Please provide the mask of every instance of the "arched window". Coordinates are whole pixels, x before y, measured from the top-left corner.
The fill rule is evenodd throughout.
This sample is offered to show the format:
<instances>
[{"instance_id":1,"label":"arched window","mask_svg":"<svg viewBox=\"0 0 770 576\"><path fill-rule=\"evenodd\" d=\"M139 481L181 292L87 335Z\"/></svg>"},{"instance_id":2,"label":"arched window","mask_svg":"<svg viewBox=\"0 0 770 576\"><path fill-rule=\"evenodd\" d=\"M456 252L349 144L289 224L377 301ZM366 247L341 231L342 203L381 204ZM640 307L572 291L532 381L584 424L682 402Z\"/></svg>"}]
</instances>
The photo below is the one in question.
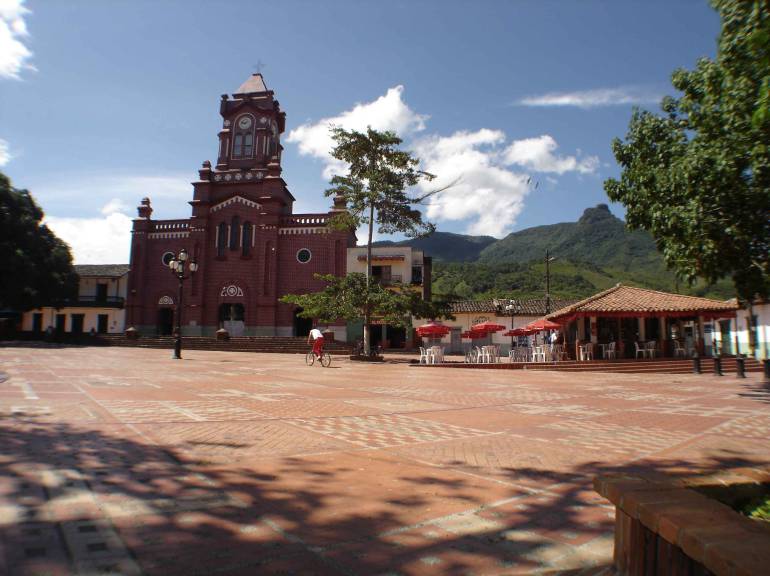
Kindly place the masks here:
<instances>
[{"instance_id":1,"label":"arched window","mask_svg":"<svg viewBox=\"0 0 770 576\"><path fill-rule=\"evenodd\" d=\"M255 127L253 119L251 115L243 115L238 118L235 124L234 132L232 158L248 158L253 156L254 150L254 131Z\"/></svg>"},{"instance_id":2,"label":"arched window","mask_svg":"<svg viewBox=\"0 0 770 576\"><path fill-rule=\"evenodd\" d=\"M271 134L269 140L269 148L268 155L271 157L276 156L278 152L278 129L277 125L274 121L271 126Z\"/></svg>"},{"instance_id":3,"label":"arched window","mask_svg":"<svg viewBox=\"0 0 770 576\"><path fill-rule=\"evenodd\" d=\"M238 241L240 237L240 221L238 215L232 217L230 229L229 242L229 246L230 250L237 250L238 246Z\"/></svg>"},{"instance_id":4,"label":"arched window","mask_svg":"<svg viewBox=\"0 0 770 576\"><path fill-rule=\"evenodd\" d=\"M217 251L217 256L222 257L225 255L225 251L227 240L227 226L225 222L221 222L217 228L217 237L216 241Z\"/></svg>"},{"instance_id":5,"label":"arched window","mask_svg":"<svg viewBox=\"0 0 770 576\"><path fill-rule=\"evenodd\" d=\"M250 252L252 231L252 226L250 222L244 222L242 230L242 237L241 241L242 255L244 256L248 256Z\"/></svg>"}]
</instances>

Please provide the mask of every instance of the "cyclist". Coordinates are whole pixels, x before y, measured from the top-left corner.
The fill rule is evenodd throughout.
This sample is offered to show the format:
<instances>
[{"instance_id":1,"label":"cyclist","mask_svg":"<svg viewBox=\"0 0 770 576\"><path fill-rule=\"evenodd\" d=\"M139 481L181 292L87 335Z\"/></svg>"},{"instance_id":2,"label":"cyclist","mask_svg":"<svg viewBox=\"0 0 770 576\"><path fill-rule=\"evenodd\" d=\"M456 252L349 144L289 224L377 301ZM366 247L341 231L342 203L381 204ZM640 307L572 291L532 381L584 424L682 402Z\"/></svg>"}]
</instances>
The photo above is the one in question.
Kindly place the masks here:
<instances>
[{"instance_id":1,"label":"cyclist","mask_svg":"<svg viewBox=\"0 0 770 576\"><path fill-rule=\"evenodd\" d=\"M308 344L313 343L313 347L312 351L315 355L318 360L322 360L321 359L323 352L324 338L322 333L317 327L310 330L307 341Z\"/></svg>"}]
</instances>

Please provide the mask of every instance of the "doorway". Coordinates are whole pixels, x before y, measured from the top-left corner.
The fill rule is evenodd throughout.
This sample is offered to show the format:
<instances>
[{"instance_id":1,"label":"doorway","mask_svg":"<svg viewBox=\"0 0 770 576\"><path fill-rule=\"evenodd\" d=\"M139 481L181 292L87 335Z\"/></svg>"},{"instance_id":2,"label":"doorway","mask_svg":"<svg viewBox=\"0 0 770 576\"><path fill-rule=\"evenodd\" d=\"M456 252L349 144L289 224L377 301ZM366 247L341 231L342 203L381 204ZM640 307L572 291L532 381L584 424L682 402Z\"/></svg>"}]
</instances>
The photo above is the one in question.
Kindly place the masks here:
<instances>
[{"instance_id":1,"label":"doorway","mask_svg":"<svg viewBox=\"0 0 770 576\"><path fill-rule=\"evenodd\" d=\"M57 335L61 335L65 333L66 314L56 314L55 323L55 331Z\"/></svg>"},{"instance_id":2,"label":"doorway","mask_svg":"<svg viewBox=\"0 0 770 576\"><path fill-rule=\"evenodd\" d=\"M174 323L174 312L173 308L167 307L163 307L158 310L158 316L157 329L158 335L165 336L172 335Z\"/></svg>"},{"instance_id":3,"label":"doorway","mask_svg":"<svg viewBox=\"0 0 770 576\"><path fill-rule=\"evenodd\" d=\"M309 318L303 318L298 315L304 310L301 308L297 308L294 312L293 323L294 331L294 335L298 337L307 337L309 333L313 326L313 321Z\"/></svg>"},{"instance_id":4,"label":"doorway","mask_svg":"<svg viewBox=\"0 0 770 576\"><path fill-rule=\"evenodd\" d=\"M84 314L71 314L71 333L76 334L82 334L84 325Z\"/></svg>"},{"instance_id":5,"label":"doorway","mask_svg":"<svg viewBox=\"0 0 770 576\"><path fill-rule=\"evenodd\" d=\"M231 337L239 337L244 335L245 329L245 310L243 304L237 303L233 304L227 303L220 304L219 312L220 326L226 329Z\"/></svg>"},{"instance_id":6,"label":"doorway","mask_svg":"<svg viewBox=\"0 0 770 576\"><path fill-rule=\"evenodd\" d=\"M33 313L33 320L32 331L36 334L40 334L42 331L43 313Z\"/></svg>"},{"instance_id":7,"label":"doorway","mask_svg":"<svg viewBox=\"0 0 770 576\"><path fill-rule=\"evenodd\" d=\"M103 334L108 332L108 320L109 316L106 314L99 314L97 318L97 333Z\"/></svg>"}]
</instances>

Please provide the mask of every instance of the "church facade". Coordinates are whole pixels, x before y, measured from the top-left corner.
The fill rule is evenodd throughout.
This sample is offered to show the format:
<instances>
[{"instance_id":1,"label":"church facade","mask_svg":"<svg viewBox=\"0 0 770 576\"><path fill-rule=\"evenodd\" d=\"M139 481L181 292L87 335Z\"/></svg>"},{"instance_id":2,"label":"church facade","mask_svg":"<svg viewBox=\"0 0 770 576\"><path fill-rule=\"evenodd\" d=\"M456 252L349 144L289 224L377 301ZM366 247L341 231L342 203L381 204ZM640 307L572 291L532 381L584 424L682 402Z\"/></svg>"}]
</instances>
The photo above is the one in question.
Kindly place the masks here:
<instances>
[{"instance_id":1,"label":"church facade","mask_svg":"<svg viewBox=\"0 0 770 576\"><path fill-rule=\"evenodd\" d=\"M197 272L184 282L182 335L212 336L222 326L233 336L294 336L308 333L308 321L297 317L297 309L277 301L283 294L314 292L326 285L313 277L315 273L345 275L347 248L356 244L354 232L332 231L325 225L335 211L346 209L338 199L328 213L293 214L294 199L281 175L281 136L285 128L285 114L260 74L253 74L232 96L222 95L220 105L223 126L218 135L218 158L215 166L206 160L199 171L199 179L192 183L191 218L175 220L154 220L150 198L143 198L133 225L126 309L126 325L146 334L170 334L175 323L178 284L166 263L184 247L199 266ZM345 339L345 325L330 326L338 338Z\"/></svg>"}]
</instances>

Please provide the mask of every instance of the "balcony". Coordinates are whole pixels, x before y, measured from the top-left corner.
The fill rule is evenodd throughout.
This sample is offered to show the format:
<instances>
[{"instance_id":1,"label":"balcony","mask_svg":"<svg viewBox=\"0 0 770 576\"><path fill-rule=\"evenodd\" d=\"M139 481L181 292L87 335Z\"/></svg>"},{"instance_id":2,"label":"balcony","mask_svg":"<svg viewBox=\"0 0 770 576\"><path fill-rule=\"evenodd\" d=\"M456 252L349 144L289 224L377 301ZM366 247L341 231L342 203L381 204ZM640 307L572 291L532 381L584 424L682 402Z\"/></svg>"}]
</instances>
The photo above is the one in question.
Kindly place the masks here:
<instances>
[{"instance_id":1,"label":"balcony","mask_svg":"<svg viewBox=\"0 0 770 576\"><path fill-rule=\"evenodd\" d=\"M120 309L124 307L124 298L115 296L100 297L96 296L87 296L81 295L76 298L78 299L67 300L63 302L62 306L73 307L115 308Z\"/></svg>"}]
</instances>

